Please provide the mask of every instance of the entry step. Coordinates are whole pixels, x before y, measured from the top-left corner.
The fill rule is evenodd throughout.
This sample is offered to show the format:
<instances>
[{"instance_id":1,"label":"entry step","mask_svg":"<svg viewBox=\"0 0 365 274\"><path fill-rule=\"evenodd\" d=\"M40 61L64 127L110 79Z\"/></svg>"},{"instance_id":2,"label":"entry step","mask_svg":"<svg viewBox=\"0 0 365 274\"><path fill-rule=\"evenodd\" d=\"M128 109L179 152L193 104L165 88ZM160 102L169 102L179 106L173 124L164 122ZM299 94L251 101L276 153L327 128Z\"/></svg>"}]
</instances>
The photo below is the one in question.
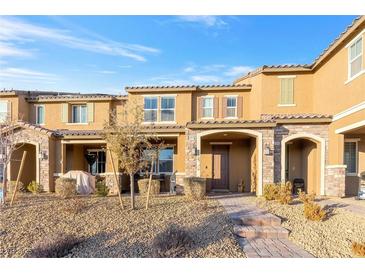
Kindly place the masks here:
<instances>
[{"instance_id":1,"label":"entry step","mask_svg":"<svg viewBox=\"0 0 365 274\"><path fill-rule=\"evenodd\" d=\"M277 239L287 239L289 234L288 230L280 226L260 226L256 225L248 226L234 225L234 234L240 237L249 238L247 239L256 238Z\"/></svg>"},{"instance_id":2,"label":"entry step","mask_svg":"<svg viewBox=\"0 0 365 274\"><path fill-rule=\"evenodd\" d=\"M257 214L250 215L234 216L233 215L232 220L236 225L251 226L280 226L281 224L281 219L278 217L270 213L265 213L267 214L259 215L255 215Z\"/></svg>"}]
</instances>

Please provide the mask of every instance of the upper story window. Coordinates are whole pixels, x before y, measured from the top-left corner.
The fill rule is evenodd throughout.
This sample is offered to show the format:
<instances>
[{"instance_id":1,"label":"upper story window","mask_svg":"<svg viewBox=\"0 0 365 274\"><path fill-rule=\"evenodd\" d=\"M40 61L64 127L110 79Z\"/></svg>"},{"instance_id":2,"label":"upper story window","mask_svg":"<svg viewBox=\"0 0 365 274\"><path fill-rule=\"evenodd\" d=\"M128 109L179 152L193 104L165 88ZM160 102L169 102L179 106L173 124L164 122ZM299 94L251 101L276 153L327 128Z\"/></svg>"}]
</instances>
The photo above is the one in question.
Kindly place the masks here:
<instances>
[{"instance_id":1,"label":"upper story window","mask_svg":"<svg viewBox=\"0 0 365 274\"><path fill-rule=\"evenodd\" d=\"M280 101L279 106L293 106L294 104L294 77L296 76L290 76L286 77L280 78Z\"/></svg>"},{"instance_id":2,"label":"upper story window","mask_svg":"<svg viewBox=\"0 0 365 274\"><path fill-rule=\"evenodd\" d=\"M8 102L6 101L0 101L0 122L5 122L8 117Z\"/></svg>"},{"instance_id":3,"label":"upper story window","mask_svg":"<svg viewBox=\"0 0 365 274\"><path fill-rule=\"evenodd\" d=\"M213 118L213 112L214 98L212 97L203 97L202 100L202 118Z\"/></svg>"},{"instance_id":4,"label":"upper story window","mask_svg":"<svg viewBox=\"0 0 365 274\"><path fill-rule=\"evenodd\" d=\"M362 46L363 40L361 36L360 38L353 42L349 47L349 78L351 78L355 76L362 71L363 53L363 48Z\"/></svg>"},{"instance_id":5,"label":"upper story window","mask_svg":"<svg viewBox=\"0 0 365 274\"><path fill-rule=\"evenodd\" d=\"M45 109L44 105L37 105L36 108L36 124L37 124L41 125L45 123Z\"/></svg>"},{"instance_id":6,"label":"upper story window","mask_svg":"<svg viewBox=\"0 0 365 274\"><path fill-rule=\"evenodd\" d=\"M357 166L358 160L358 145L357 141L345 141L344 146L344 163L347 167L346 170L346 174L349 175L357 175L358 170Z\"/></svg>"},{"instance_id":7,"label":"upper story window","mask_svg":"<svg viewBox=\"0 0 365 274\"><path fill-rule=\"evenodd\" d=\"M237 116L237 96L227 96L226 101L226 109L225 118L236 118Z\"/></svg>"},{"instance_id":8,"label":"upper story window","mask_svg":"<svg viewBox=\"0 0 365 274\"><path fill-rule=\"evenodd\" d=\"M87 105L85 104L81 105L72 105L72 123L87 123Z\"/></svg>"},{"instance_id":9,"label":"upper story window","mask_svg":"<svg viewBox=\"0 0 365 274\"><path fill-rule=\"evenodd\" d=\"M144 100L144 121L147 122L156 122L157 120L157 116L158 106L157 101L158 103L158 97L145 97Z\"/></svg>"},{"instance_id":10,"label":"upper story window","mask_svg":"<svg viewBox=\"0 0 365 274\"><path fill-rule=\"evenodd\" d=\"M175 121L175 97L169 96L163 97L161 97L161 108L160 117L161 122L170 122Z\"/></svg>"}]
</instances>

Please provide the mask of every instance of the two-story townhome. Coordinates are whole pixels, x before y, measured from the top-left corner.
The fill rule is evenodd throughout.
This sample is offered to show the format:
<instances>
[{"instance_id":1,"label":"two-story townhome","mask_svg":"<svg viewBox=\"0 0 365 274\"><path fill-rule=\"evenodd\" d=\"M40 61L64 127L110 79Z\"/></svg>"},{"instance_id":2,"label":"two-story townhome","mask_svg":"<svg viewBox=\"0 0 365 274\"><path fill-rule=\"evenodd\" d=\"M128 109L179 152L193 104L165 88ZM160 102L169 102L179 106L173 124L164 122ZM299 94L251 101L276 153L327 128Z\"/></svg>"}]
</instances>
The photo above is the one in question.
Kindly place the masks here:
<instances>
[{"instance_id":1,"label":"two-story townhome","mask_svg":"<svg viewBox=\"0 0 365 274\"><path fill-rule=\"evenodd\" d=\"M144 106L144 124L149 126L140 134L147 134L151 129L168 145L160 153L154 173L167 178L176 170L178 184L182 186L182 178L186 176L197 176L207 178L207 190L254 192L261 196L264 184L290 180L304 183L305 191L319 195L338 196L353 195L357 193L362 174L365 170L365 57L364 53L365 33L365 16L356 19L312 64L304 65L263 66L237 79L231 85L181 86L158 86L126 87L127 96L96 94L83 94L17 91L0 91L0 118L8 114L20 121L17 133L21 136L23 144L13 157L18 160L23 150L27 150L32 158L22 179L24 183L34 180L41 182L45 189L52 191L56 177L70 170L82 170L111 177L109 158L105 149L107 145L99 135L104 123L108 121L111 110L121 111L127 99L140 100ZM8 170L10 178L14 179L19 162L12 161ZM90 163L87 159L90 154L96 155L96 162ZM129 180L120 174L120 181Z\"/></svg>"}]
</instances>

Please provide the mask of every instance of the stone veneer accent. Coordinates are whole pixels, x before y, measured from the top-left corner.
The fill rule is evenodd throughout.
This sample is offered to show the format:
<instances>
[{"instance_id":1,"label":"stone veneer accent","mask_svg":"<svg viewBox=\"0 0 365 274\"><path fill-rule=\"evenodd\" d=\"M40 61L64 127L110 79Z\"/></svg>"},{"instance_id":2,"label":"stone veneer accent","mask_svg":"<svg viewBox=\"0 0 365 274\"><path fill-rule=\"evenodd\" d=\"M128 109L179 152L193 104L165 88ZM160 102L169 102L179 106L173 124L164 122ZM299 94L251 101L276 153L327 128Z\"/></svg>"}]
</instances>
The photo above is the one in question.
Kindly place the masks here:
<instances>
[{"instance_id":1,"label":"stone veneer accent","mask_svg":"<svg viewBox=\"0 0 365 274\"><path fill-rule=\"evenodd\" d=\"M328 160L328 135L329 125L324 123L322 124L280 124L273 128L250 128L250 129L261 133L263 146L262 151L262 171L263 185L274 182L279 182L282 180L281 175L281 141L288 136L296 134L311 134L324 139L325 145L325 194L332 196L343 196L345 188L345 177L343 168L336 168L326 167ZM200 157L200 151L196 154L197 140L197 134L203 131L199 130L186 129L186 136L187 138L185 150L185 170L186 176L196 176L199 172L200 166L197 164ZM270 154L265 155L265 148L270 148Z\"/></svg>"},{"instance_id":2,"label":"stone veneer accent","mask_svg":"<svg viewBox=\"0 0 365 274\"><path fill-rule=\"evenodd\" d=\"M328 196L344 197L345 195L345 184L346 170L346 166L344 165L335 165L333 166L326 166L325 173L325 194Z\"/></svg>"},{"instance_id":3,"label":"stone veneer accent","mask_svg":"<svg viewBox=\"0 0 365 274\"><path fill-rule=\"evenodd\" d=\"M53 182L50 182L49 164L49 136L45 133L33 129L21 128L15 132L15 137L18 141L18 143L26 143L39 146L39 153L42 153L46 155L45 159L39 159L37 154L36 158L39 162L39 182L43 187L44 191L53 191Z\"/></svg>"}]
</instances>

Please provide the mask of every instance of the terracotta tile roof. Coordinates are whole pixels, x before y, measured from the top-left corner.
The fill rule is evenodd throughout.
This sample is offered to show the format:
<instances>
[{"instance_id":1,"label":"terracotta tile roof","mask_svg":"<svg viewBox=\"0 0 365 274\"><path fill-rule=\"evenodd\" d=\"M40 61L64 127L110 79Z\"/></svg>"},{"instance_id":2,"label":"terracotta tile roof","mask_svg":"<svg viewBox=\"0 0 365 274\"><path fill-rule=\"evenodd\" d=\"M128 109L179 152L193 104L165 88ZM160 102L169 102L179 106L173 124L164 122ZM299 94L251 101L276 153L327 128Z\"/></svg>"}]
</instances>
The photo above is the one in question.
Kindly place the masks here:
<instances>
[{"instance_id":1,"label":"terracotta tile roof","mask_svg":"<svg viewBox=\"0 0 365 274\"><path fill-rule=\"evenodd\" d=\"M167 86L169 85L163 86L133 86L125 87L125 89L130 91L139 90L144 90L169 89L189 89L193 90L204 89L223 88L251 88L251 85L239 84L225 84L227 85L222 84L222 85L175 85Z\"/></svg>"},{"instance_id":2,"label":"terracotta tile roof","mask_svg":"<svg viewBox=\"0 0 365 274\"><path fill-rule=\"evenodd\" d=\"M181 125L166 125L152 124L150 125L146 125L142 130L145 132L153 132L151 131L158 132L185 132L185 126Z\"/></svg>"},{"instance_id":3,"label":"terracotta tile roof","mask_svg":"<svg viewBox=\"0 0 365 274\"><path fill-rule=\"evenodd\" d=\"M17 124L20 127L31 129L43 133L47 134L48 136L52 136L57 135L57 132L53 130L48 129L38 125L36 125L21 121L18 121Z\"/></svg>"},{"instance_id":4,"label":"terracotta tile roof","mask_svg":"<svg viewBox=\"0 0 365 274\"><path fill-rule=\"evenodd\" d=\"M321 114L317 114L304 113L300 114L263 114L260 116L264 119L269 119L273 120L282 119L331 119L332 117L331 115Z\"/></svg>"},{"instance_id":5,"label":"terracotta tile roof","mask_svg":"<svg viewBox=\"0 0 365 274\"><path fill-rule=\"evenodd\" d=\"M97 136L103 131L101 130L68 130L64 129L66 130L57 130L56 133L59 136Z\"/></svg>"},{"instance_id":6,"label":"terracotta tile roof","mask_svg":"<svg viewBox=\"0 0 365 274\"><path fill-rule=\"evenodd\" d=\"M275 121L268 119L263 119L261 120L210 120L192 121L187 123L187 128L206 128L225 127L223 128L230 127L232 128L237 127L272 127L276 126Z\"/></svg>"},{"instance_id":7,"label":"terracotta tile roof","mask_svg":"<svg viewBox=\"0 0 365 274\"><path fill-rule=\"evenodd\" d=\"M356 24L360 24L365 21L365 16L359 16L354 19L350 25L346 27L346 29L333 41L330 44L326 49L324 49L320 55L316 57L314 61L310 64L304 64L282 65L265 65L258 68L234 80L234 84L249 77L259 74L261 72L266 71L268 72L277 70L284 71L294 70L297 71L311 71L322 61L320 60L337 48L341 41L348 37L352 32L358 28L354 28Z\"/></svg>"}]
</instances>

